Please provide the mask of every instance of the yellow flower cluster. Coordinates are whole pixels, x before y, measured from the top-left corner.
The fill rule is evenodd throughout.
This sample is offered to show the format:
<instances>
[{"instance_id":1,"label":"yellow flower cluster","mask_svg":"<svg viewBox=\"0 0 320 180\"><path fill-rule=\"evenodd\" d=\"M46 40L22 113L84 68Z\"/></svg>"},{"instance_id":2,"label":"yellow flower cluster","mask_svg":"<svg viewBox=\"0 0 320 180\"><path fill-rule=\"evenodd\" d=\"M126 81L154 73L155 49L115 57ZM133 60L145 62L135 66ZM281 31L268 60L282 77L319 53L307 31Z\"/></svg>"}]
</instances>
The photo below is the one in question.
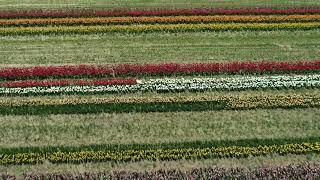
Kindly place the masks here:
<instances>
[{"instance_id":1,"label":"yellow flower cluster","mask_svg":"<svg viewBox=\"0 0 320 180\"><path fill-rule=\"evenodd\" d=\"M247 15L243 16L231 15L228 16L224 15L216 15L214 16L167 16L137 17L103 17L81 18L47 18L25 19L0 19L0 26L8 26L12 25L19 26L33 26L56 25L69 25L92 24L117 24L150 23L199 23L222 22L243 22L241 23L250 22L303 22L320 21L320 15Z\"/></svg>"},{"instance_id":2,"label":"yellow flower cluster","mask_svg":"<svg viewBox=\"0 0 320 180\"><path fill-rule=\"evenodd\" d=\"M320 22L308 22L306 23L226 23L222 24L218 23L202 24L157 24L135 25L121 25L99 26L60 26L38 27L18 27L0 28L0 35L11 35L16 34L20 35L27 34L51 34L78 33L82 34L91 33L106 33L115 32L126 33L130 32L134 33L145 32L155 32L159 31L170 32L198 31L215 31L238 30L270 30L285 29L289 30L300 29L311 29L320 28Z\"/></svg>"},{"instance_id":3,"label":"yellow flower cluster","mask_svg":"<svg viewBox=\"0 0 320 180\"><path fill-rule=\"evenodd\" d=\"M318 153L320 152L320 142L316 142L314 143L302 143L294 144L272 145L268 146L268 145L253 147L234 146L224 147L200 148L169 149L157 149L135 150L104 151L89 151L67 152L36 153L28 153L6 154L0 155L0 164L12 164L35 163L39 163L47 160L54 163L65 162L74 162L97 161L129 161L152 160L170 160L185 159L208 158L235 157L257 156L271 154L275 153L280 154L295 154Z\"/></svg>"},{"instance_id":4,"label":"yellow flower cluster","mask_svg":"<svg viewBox=\"0 0 320 180\"><path fill-rule=\"evenodd\" d=\"M59 96L33 97L0 97L0 107L34 106L51 105L68 105L91 104L107 104L130 103L168 103L199 102L217 102L226 103L226 109L243 109L278 107L309 107L320 106L320 94L315 91L310 91L306 93L282 93L278 92L277 94L268 93L254 94L229 94L214 94L209 92L205 93L190 93L169 95L167 94L158 94L155 96L136 96L132 95L116 96L90 95L83 96L81 95Z\"/></svg>"}]
</instances>

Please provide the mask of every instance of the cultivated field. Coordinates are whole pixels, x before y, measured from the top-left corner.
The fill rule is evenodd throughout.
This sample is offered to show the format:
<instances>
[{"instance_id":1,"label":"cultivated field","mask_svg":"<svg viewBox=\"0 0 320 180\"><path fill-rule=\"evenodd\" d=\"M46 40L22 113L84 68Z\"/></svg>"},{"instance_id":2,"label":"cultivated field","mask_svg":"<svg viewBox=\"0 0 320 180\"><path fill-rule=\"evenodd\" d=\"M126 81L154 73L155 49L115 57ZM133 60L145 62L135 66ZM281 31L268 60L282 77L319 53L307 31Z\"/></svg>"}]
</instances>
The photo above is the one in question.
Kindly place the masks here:
<instances>
[{"instance_id":1,"label":"cultivated field","mask_svg":"<svg viewBox=\"0 0 320 180\"><path fill-rule=\"evenodd\" d=\"M38 0L0 0L0 179L121 179L160 179L220 179L237 177L241 179L272 178L320 178L320 5L320 1L232 0L162 0L152 1L142 0L90 1L78 0L63 1L55 0L45 2Z\"/></svg>"}]
</instances>

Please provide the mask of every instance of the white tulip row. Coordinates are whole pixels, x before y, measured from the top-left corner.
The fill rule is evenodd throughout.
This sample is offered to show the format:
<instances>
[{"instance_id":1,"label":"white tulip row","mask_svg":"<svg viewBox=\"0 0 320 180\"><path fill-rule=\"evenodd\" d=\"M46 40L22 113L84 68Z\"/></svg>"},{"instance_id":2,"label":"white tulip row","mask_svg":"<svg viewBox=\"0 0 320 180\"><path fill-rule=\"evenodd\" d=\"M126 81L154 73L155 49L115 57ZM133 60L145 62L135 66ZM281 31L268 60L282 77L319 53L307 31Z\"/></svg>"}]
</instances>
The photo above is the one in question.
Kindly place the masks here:
<instances>
[{"instance_id":1,"label":"white tulip row","mask_svg":"<svg viewBox=\"0 0 320 180\"><path fill-rule=\"evenodd\" d=\"M271 88L288 88L311 87L320 87L320 75L296 75L292 76L252 76L225 78L192 78L188 79L178 78L169 78L144 80L139 80L138 84L130 85L116 85L94 86L64 86L42 87L11 88L0 88L0 95L6 95L41 94L80 93L115 93L155 91L192 91L215 90L243 90L248 89Z\"/></svg>"}]
</instances>

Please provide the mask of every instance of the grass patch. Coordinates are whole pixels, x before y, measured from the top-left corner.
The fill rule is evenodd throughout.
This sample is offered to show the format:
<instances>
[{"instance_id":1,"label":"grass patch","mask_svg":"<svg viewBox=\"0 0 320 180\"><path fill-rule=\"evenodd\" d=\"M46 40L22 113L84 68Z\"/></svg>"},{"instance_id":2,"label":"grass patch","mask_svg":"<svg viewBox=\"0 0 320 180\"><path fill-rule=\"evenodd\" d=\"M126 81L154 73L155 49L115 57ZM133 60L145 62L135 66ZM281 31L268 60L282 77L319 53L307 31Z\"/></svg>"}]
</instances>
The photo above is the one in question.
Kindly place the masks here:
<instances>
[{"instance_id":1,"label":"grass patch","mask_svg":"<svg viewBox=\"0 0 320 180\"><path fill-rule=\"evenodd\" d=\"M0 142L0 148L28 146L49 146L64 145L73 146L89 144L119 144L142 143L155 143L176 142L204 140L229 140L263 138L299 138L320 135L319 110L311 108L310 109L272 110L229 111L214 112L216 111L200 112L147 113L105 114L73 115L22 116L1 116L0 123L2 124L0 132L1 137Z\"/></svg>"},{"instance_id":2,"label":"grass patch","mask_svg":"<svg viewBox=\"0 0 320 180\"><path fill-rule=\"evenodd\" d=\"M314 60L320 58L320 53L318 53L320 48L320 30L313 30L311 31L291 31L251 32L247 31L235 32L219 32L187 33L167 33L135 34L102 34L92 35L38 36L28 36L24 37L18 36L0 37L1 42L0 47L1 56L0 59L0 66L20 66L43 65L74 64L111 64L134 63L170 63L168 62L183 63L226 62L235 60L246 61L259 61L263 60L272 61L283 61Z\"/></svg>"}]
</instances>

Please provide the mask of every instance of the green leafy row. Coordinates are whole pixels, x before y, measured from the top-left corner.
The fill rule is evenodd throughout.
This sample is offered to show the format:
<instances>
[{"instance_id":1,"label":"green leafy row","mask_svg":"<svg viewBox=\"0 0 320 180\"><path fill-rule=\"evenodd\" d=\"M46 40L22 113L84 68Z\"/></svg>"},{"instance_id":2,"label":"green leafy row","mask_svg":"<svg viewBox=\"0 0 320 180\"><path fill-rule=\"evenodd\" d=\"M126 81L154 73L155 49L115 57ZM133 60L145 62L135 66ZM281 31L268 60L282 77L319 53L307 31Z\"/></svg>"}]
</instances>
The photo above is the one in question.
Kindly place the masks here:
<instances>
[{"instance_id":1,"label":"green leafy row","mask_svg":"<svg viewBox=\"0 0 320 180\"><path fill-rule=\"evenodd\" d=\"M134 150L104 151L86 151L82 150L77 152L62 152L62 151L47 153L33 153L1 154L0 157L0 164L24 164L41 163L45 161L48 161L52 163L76 163L96 161L130 161L153 160L168 160L191 159L216 158L229 157L239 157L258 156L272 154L278 154L282 155L289 154L297 154L320 153L320 142L303 142L301 143L289 144L257 146L256 147L244 146L209 147L207 148L191 148L193 147L177 149L156 149Z\"/></svg>"}]
</instances>

